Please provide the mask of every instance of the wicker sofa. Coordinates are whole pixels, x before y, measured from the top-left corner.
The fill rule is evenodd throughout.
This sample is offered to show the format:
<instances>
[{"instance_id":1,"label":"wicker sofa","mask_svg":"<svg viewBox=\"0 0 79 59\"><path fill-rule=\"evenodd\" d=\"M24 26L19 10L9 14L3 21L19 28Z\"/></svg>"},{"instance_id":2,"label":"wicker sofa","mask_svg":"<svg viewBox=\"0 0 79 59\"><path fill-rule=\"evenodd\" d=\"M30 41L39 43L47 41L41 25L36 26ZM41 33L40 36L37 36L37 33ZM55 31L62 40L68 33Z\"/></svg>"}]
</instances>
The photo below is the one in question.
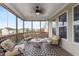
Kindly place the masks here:
<instances>
[{"instance_id":1,"label":"wicker sofa","mask_svg":"<svg viewBox=\"0 0 79 59\"><path fill-rule=\"evenodd\" d=\"M5 56L15 56L23 53L24 49L24 44L17 45L14 43L9 39L8 39L4 41L0 44L6 51L5 54Z\"/></svg>"}]
</instances>

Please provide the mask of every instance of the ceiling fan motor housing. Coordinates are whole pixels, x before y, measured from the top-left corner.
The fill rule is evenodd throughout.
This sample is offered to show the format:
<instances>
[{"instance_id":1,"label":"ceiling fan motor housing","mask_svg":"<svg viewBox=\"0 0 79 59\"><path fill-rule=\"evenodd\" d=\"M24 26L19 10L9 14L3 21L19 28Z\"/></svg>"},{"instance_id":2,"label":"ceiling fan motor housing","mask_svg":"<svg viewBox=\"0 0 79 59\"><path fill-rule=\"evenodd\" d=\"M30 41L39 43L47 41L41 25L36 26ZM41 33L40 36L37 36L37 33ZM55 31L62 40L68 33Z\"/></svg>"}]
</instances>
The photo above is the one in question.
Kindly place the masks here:
<instances>
[{"instance_id":1,"label":"ceiling fan motor housing","mask_svg":"<svg viewBox=\"0 0 79 59\"><path fill-rule=\"evenodd\" d=\"M40 11L39 6L36 6L36 13L40 13Z\"/></svg>"}]
</instances>

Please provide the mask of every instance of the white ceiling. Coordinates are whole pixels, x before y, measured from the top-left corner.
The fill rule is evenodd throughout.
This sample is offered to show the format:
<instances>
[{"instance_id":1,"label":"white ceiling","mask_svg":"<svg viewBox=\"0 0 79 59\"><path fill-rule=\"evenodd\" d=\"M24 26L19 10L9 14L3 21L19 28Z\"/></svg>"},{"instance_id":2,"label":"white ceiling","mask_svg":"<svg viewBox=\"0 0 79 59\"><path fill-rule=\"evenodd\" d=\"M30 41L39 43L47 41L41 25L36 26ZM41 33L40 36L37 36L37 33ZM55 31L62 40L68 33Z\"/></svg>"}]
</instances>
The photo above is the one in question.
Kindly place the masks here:
<instances>
[{"instance_id":1,"label":"white ceiling","mask_svg":"<svg viewBox=\"0 0 79 59\"><path fill-rule=\"evenodd\" d=\"M62 7L68 4L64 3L38 3L40 4L36 3L37 4L33 3L12 3L8 4L5 4L16 13L25 20L47 20L56 13L56 12L62 8L64 8ZM42 12L45 12L37 16L36 14L35 16L35 12L34 8L38 5L41 9L45 10Z\"/></svg>"}]
</instances>

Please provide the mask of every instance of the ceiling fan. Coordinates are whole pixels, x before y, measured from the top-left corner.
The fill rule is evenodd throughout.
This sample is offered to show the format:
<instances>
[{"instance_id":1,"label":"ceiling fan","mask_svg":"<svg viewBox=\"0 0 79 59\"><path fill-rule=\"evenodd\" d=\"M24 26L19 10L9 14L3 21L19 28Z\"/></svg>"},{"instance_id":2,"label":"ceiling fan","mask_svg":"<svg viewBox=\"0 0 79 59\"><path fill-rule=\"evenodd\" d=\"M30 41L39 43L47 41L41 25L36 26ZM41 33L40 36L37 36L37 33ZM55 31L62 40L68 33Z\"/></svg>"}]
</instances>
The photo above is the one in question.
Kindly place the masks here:
<instances>
[{"instance_id":1,"label":"ceiling fan","mask_svg":"<svg viewBox=\"0 0 79 59\"><path fill-rule=\"evenodd\" d=\"M35 13L37 15L39 15L43 13L43 8L41 8L38 6L36 6Z\"/></svg>"}]
</instances>

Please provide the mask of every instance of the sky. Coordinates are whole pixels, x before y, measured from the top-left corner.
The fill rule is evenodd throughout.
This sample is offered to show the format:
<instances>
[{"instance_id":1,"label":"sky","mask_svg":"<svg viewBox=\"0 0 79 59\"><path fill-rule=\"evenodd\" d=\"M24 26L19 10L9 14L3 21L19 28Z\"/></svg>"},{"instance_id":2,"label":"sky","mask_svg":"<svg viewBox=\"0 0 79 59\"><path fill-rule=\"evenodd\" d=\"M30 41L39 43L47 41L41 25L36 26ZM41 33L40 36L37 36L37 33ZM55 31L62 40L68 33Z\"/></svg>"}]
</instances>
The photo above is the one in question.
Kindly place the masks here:
<instances>
[{"instance_id":1,"label":"sky","mask_svg":"<svg viewBox=\"0 0 79 59\"><path fill-rule=\"evenodd\" d=\"M16 28L16 16L14 15L4 8L0 6L0 28L8 27L15 28ZM33 24L33 28L36 29L40 29L40 22L36 21L34 21ZM18 28L23 28L23 21L22 20L18 18ZM25 24L25 28L31 28L31 21L26 21ZM44 27L46 22L42 22L41 25L42 29ZM46 28L47 28L47 27L46 26Z\"/></svg>"},{"instance_id":2,"label":"sky","mask_svg":"<svg viewBox=\"0 0 79 59\"><path fill-rule=\"evenodd\" d=\"M11 13L7 11L7 10L0 6L0 28L1 28L7 27L7 20L8 18L8 26L11 27L15 28L16 26L16 16L15 16ZM7 16L8 16L9 17L7 17Z\"/></svg>"}]
</instances>

